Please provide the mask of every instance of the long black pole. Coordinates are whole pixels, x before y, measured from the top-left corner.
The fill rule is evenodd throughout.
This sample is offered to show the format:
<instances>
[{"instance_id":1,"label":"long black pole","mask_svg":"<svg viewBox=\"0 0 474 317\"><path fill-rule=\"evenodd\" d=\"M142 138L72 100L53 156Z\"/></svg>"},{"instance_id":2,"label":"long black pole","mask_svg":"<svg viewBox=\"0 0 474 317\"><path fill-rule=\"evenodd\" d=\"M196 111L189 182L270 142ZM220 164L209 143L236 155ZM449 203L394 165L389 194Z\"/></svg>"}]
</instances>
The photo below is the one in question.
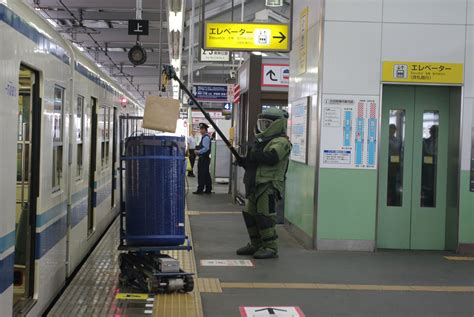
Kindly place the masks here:
<instances>
[{"instance_id":1,"label":"long black pole","mask_svg":"<svg viewBox=\"0 0 474 317\"><path fill-rule=\"evenodd\" d=\"M203 108L194 96L182 82L176 75L177 74L173 74L173 79L177 81L179 84L181 89L190 97L193 102L199 109L203 114L208 121L219 135L225 143L231 152L235 157L237 161L237 162L241 162L242 158L231 144L230 142L227 138L219 128L210 116Z\"/></svg>"}]
</instances>

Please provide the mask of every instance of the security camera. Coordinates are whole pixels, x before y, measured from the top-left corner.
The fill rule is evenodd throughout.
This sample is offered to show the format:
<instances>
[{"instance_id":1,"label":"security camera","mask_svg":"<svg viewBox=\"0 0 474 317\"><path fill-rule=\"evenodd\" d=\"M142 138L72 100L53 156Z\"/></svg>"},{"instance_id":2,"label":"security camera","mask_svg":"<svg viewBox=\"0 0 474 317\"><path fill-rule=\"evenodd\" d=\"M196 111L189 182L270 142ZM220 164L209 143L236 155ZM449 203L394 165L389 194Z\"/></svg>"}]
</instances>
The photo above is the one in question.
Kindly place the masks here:
<instances>
[{"instance_id":1,"label":"security camera","mask_svg":"<svg viewBox=\"0 0 474 317\"><path fill-rule=\"evenodd\" d=\"M234 70L230 70L229 74L231 79L235 79L237 74L236 75L236 71Z\"/></svg>"}]
</instances>

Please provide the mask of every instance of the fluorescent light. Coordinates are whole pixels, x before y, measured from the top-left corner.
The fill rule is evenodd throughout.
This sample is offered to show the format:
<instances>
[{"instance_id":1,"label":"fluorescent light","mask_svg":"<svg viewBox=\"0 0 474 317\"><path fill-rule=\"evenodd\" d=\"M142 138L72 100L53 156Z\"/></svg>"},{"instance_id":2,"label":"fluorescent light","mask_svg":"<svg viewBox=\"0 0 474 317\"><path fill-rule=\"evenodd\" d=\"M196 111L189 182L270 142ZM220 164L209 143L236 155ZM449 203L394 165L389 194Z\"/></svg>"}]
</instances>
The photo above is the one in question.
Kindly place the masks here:
<instances>
[{"instance_id":1,"label":"fluorescent light","mask_svg":"<svg viewBox=\"0 0 474 317\"><path fill-rule=\"evenodd\" d=\"M53 19L48 19L46 20L50 23L49 24L56 28L60 27L59 26Z\"/></svg>"},{"instance_id":2,"label":"fluorescent light","mask_svg":"<svg viewBox=\"0 0 474 317\"><path fill-rule=\"evenodd\" d=\"M80 45L76 43L73 43L73 44L79 51L83 52L85 49Z\"/></svg>"},{"instance_id":3,"label":"fluorescent light","mask_svg":"<svg viewBox=\"0 0 474 317\"><path fill-rule=\"evenodd\" d=\"M183 16L182 12L174 12L170 11L169 13L169 17L168 22L169 31L177 31L181 32L183 24Z\"/></svg>"}]
</instances>

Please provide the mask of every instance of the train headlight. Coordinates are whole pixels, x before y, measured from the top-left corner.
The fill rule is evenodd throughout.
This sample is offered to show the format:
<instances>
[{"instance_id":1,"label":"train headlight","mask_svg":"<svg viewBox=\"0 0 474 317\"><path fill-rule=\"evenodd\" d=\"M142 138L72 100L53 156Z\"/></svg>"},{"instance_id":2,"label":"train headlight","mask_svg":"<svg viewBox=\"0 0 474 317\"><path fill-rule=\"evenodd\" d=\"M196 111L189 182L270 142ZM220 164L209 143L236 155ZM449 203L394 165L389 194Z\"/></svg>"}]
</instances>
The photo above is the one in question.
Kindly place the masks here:
<instances>
[{"instance_id":1,"label":"train headlight","mask_svg":"<svg viewBox=\"0 0 474 317\"><path fill-rule=\"evenodd\" d=\"M141 46L137 44L129 50L128 57L130 61L133 65L141 65L145 63L147 59L147 55L145 49Z\"/></svg>"}]
</instances>

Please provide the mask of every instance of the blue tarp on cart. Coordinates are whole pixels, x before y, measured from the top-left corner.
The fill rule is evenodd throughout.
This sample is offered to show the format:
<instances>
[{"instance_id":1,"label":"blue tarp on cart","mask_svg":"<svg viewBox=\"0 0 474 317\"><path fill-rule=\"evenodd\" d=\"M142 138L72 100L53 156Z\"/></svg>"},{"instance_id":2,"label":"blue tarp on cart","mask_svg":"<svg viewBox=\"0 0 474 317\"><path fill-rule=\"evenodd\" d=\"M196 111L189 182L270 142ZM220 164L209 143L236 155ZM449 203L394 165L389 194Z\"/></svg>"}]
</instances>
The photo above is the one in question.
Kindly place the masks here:
<instances>
[{"instance_id":1,"label":"blue tarp on cart","mask_svg":"<svg viewBox=\"0 0 474 317\"><path fill-rule=\"evenodd\" d=\"M157 246L175 246L183 244L186 238L184 225L185 195L185 174L186 170L185 151L185 138L173 136L145 136L128 137L125 144L125 161L126 166L125 183L125 234L124 239L126 245Z\"/></svg>"}]
</instances>

